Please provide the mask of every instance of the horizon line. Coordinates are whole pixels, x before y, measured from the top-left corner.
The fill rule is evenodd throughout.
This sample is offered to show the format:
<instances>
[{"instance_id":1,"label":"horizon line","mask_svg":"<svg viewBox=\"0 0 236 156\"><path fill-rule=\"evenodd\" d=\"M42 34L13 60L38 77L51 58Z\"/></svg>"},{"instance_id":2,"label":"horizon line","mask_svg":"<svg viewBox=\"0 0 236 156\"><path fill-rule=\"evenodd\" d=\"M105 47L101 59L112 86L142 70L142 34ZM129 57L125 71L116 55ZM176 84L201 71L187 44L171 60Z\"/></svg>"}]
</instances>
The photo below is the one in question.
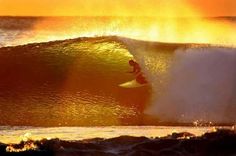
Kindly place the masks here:
<instances>
[{"instance_id":1,"label":"horizon line","mask_svg":"<svg viewBox=\"0 0 236 156\"><path fill-rule=\"evenodd\" d=\"M90 15L86 16L82 15L83 16L79 15L73 15L75 16L69 15L62 15L64 16L58 15L53 16L49 15L44 16L46 15L39 16L41 15L0 15L0 17L140 17L157 18L215 18L236 17L236 15L229 15L213 16L171 16L173 17L169 16L121 16L123 15L119 16L114 16L104 15L106 16L98 15Z\"/></svg>"}]
</instances>

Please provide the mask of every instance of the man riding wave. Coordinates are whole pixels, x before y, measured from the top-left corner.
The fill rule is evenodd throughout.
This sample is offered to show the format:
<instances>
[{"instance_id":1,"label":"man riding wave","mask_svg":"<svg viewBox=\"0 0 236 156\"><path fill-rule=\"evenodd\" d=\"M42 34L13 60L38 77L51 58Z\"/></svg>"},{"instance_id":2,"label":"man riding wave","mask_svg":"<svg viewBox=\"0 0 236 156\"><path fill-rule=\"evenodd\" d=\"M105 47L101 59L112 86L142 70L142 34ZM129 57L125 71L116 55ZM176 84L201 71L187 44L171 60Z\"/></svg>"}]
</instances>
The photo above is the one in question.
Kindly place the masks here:
<instances>
[{"instance_id":1,"label":"man riding wave","mask_svg":"<svg viewBox=\"0 0 236 156\"><path fill-rule=\"evenodd\" d=\"M130 61L129 59L129 65L133 67L133 70L130 72L128 73L134 73L136 77L136 81L141 84L146 84L147 82L144 76L143 77L143 72L142 74L141 69L138 63L131 59Z\"/></svg>"}]
</instances>

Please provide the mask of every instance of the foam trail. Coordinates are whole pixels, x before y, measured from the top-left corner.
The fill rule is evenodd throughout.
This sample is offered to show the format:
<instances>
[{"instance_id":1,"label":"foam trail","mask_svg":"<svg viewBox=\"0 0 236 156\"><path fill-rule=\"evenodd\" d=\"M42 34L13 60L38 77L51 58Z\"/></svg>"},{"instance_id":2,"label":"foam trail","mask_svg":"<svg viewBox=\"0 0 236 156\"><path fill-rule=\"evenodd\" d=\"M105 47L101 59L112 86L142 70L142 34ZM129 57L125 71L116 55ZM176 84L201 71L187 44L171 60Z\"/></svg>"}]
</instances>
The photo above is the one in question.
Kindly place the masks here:
<instances>
[{"instance_id":1,"label":"foam trail","mask_svg":"<svg viewBox=\"0 0 236 156\"><path fill-rule=\"evenodd\" d=\"M225 123L230 123L235 122L236 118L236 69L235 71L236 63L236 49L232 48L216 47L212 46L192 47L184 48L176 45L174 49L159 49L161 46L155 48L151 45L147 45L139 47L132 42L125 41L129 49L142 67L146 77L152 86L152 97L150 106L146 109L146 113L156 116L162 121L175 122L192 122L198 120L202 120L206 122Z\"/></svg>"}]
</instances>

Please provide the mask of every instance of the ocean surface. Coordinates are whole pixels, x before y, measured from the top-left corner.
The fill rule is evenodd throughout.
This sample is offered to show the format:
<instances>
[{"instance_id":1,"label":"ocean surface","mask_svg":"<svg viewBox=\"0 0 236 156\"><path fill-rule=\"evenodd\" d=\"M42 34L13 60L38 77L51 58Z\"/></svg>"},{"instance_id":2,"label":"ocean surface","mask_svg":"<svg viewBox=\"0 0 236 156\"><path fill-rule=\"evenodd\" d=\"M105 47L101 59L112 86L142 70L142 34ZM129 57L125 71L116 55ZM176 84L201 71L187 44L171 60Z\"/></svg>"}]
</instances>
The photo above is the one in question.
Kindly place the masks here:
<instances>
[{"instance_id":1,"label":"ocean surface","mask_svg":"<svg viewBox=\"0 0 236 156\"><path fill-rule=\"evenodd\" d=\"M99 17L0 17L0 58L0 142L16 142L25 137L31 137L35 139L59 137L64 140L74 140L98 137L108 138L125 135L154 137L167 135L174 130L179 132L186 131L199 135L213 129L210 127L197 127L195 126L234 125L236 117L236 79L235 18L214 18L201 20L191 19L170 19ZM142 68L142 72L149 83L143 87L128 89L119 87L119 84L135 79L135 76L127 72L132 70L128 63L130 59L136 60Z\"/></svg>"},{"instance_id":2,"label":"ocean surface","mask_svg":"<svg viewBox=\"0 0 236 156\"><path fill-rule=\"evenodd\" d=\"M177 43L210 43L231 45L235 45L235 37L236 17L223 17L201 18L166 18L144 17L23 17L5 16L0 18L0 46L9 46L20 45L30 43L51 41L82 37L109 36L119 36L142 40L149 41L153 41Z\"/></svg>"},{"instance_id":3,"label":"ocean surface","mask_svg":"<svg viewBox=\"0 0 236 156\"><path fill-rule=\"evenodd\" d=\"M20 126L22 127L14 126L16 127L0 126L0 142L8 144L11 143L20 143L20 141L26 141L30 139L36 140L40 140L45 138L49 140L50 139L58 138L61 140L72 141L89 139L98 138L102 138L106 139L113 138L121 136L127 136L142 137L144 136L150 138L163 137L175 133L188 132L197 136L200 136L207 132L212 132L216 130L216 127L202 127L168 126L109 126L103 127L99 126L93 127L51 127L47 128L39 127L26 127ZM223 127L226 128L228 127Z\"/></svg>"}]
</instances>

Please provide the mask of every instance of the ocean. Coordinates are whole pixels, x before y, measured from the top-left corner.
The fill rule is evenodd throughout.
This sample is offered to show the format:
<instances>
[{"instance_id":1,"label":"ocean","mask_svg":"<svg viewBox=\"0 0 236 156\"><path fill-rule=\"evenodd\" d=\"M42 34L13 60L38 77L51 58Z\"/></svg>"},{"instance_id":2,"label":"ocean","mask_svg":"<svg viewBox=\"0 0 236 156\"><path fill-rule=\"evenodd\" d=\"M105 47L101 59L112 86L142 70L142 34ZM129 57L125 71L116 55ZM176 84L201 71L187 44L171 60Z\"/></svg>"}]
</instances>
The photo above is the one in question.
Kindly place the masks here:
<instances>
[{"instance_id":1,"label":"ocean","mask_svg":"<svg viewBox=\"0 0 236 156\"><path fill-rule=\"evenodd\" d=\"M99 137L104 138L111 138L124 135L154 137L170 135L173 131L180 132L186 131L197 135L201 135L213 129L215 125L230 126L234 125L236 117L236 72L235 25L235 18L213 18L201 20L197 28L196 19L155 19L148 17L137 18L113 17L0 17L0 126L0 142L7 143L16 143L28 136L36 139L57 137L63 140L79 140ZM123 88L118 85L135 79L134 75L126 72L133 70L127 62L131 59L136 60L142 68L142 72L149 84L138 88ZM223 30L212 32L210 30L219 28ZM175 23L174 28L169 24ZM216 23L215 27L210 27Z\"/></svg>"},{"instance_id":2,"label":"ocean","mask_svg":"<svg viewBox=\"0 0 236 156\"><path fill-rule=\"evenodd\" d=\"M85 127L37 127L15 126L11 127L5 126L1 126L0 139L2 143L18 143L23 140L26 141L29 139L38 140L46 138L49 139L58 138L62 140L71 141L79 141L87 139L99 138L103 138L108 139L123 136L129 136L142 137L144 136L149 138L164 137L173 133L184 132L188 132L200 137L203 133L215 131L216 127L200 127L178 126L107 126ZM230 128L229 126L224 128Z\"/></svg>"}]
</instances>

